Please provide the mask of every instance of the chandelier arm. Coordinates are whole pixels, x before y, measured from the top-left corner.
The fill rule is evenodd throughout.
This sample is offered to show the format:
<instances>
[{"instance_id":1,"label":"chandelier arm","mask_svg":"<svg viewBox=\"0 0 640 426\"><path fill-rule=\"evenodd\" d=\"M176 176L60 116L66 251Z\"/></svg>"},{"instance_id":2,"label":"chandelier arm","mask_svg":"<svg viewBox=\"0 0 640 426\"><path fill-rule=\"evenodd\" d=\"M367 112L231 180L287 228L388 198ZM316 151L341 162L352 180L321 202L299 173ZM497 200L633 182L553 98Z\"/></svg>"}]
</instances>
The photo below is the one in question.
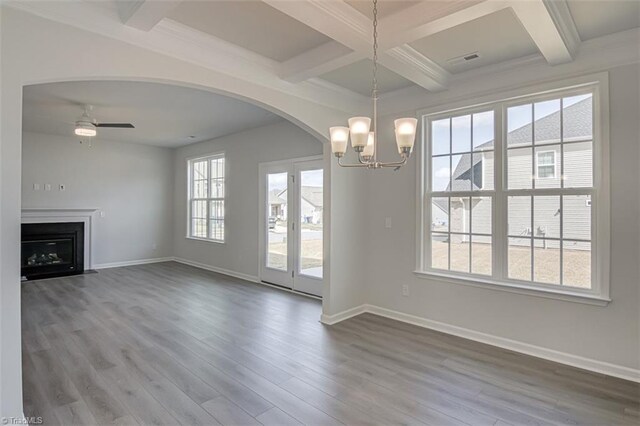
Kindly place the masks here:
<instances>
[{"instance_id":1,"label":"chandelier arm","mask_svg":"<svg viewBox=\"0 0 640 426\"><path fill-rule=\"evenodd\" d=\"M410 157L405 154L402 155L402 160L397 162L381 162L377 163L378 166L388 168L393 167L397 167L402 166L406 164L409 158Z\"/></svg>"},{"instance_id":2,"label":"chandelier arm","mask_svg":"<svg viewBox=\"0 0 640 426\"><path fill-rule=\"evenodd\" d=\"M369 167L370 165L371 164L365 163L348 163L346 164L342 162L342 158L344 157L339 157L338 160L338 165L342 167L353 168L358 168Z\"/></svg>"}]
</instances>

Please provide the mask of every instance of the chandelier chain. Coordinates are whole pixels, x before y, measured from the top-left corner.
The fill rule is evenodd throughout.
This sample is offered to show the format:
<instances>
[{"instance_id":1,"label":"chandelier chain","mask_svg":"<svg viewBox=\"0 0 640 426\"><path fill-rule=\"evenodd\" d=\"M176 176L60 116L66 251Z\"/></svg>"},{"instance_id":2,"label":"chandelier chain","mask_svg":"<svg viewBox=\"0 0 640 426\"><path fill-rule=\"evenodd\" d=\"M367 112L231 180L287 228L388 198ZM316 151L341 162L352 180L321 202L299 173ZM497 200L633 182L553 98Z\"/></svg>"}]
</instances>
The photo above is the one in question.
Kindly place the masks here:
<instances>
[{"instance_id":1,"label":"chandelier chain","mask_svg":"<svg viewBox=\"0 0 640 426\"><path fill-rule=\"evenodd\" d=\"M373 70L372 93L373 98L377 98L378 87L377 86L377 63L378 59L377 50L378 52L377 27L378 22L377 19L377 0L373 0Z\"/></svg>"}]
</instances>

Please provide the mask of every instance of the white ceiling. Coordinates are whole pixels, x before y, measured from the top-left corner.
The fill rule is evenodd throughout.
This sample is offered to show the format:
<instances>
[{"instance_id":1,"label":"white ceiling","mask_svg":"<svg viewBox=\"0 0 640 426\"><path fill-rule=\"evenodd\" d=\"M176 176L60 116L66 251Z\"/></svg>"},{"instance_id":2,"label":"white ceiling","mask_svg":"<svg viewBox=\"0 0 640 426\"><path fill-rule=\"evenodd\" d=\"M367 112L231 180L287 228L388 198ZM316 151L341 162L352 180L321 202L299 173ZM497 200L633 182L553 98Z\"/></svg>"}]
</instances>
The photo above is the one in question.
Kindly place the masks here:
<instances>
[{"instance_id":1,"label":"white ceiling","mask_svg":"<svg viewBox=\"0 0 640 426\"><path fill-rule=\"evenodd\" d=\"M576 25L580 38L584 41L609 34L634 28L640 27L640 0L589 1L585 0L569 0L568 3L570 11Z\"/></svg>"},{"instance_id":2,"label":"white ceiling","mask_svg":"<svg viewBox=\"0 0 640 426\"><path fill-rule=\"evenodd\" d=\"M511 9L503 9L496 12L434 34L409 44L424 55L428 57L450 72L455 73L533 54L537 52L537 47L527 32L523 27ZM478 52L480 58L457 65L451 65L447 60L474 52Z\"/></svg>"},{"instance_id":3,"label":"white ceiling","mask_svg":"<svg viewBox=\"0 0 640 426\"><path fill-rule=\"evenodd\" d=\"M378 5L378 18L380 19L388 16L405 9L418 3L419 3L419 0L379 0ZM373 17L373 6L371 1L367 0L345 0L345 2L372 20Z\"/></svg>"},{"instance_id":4,"label":"white ceiling","mask_svg":"<svg viewBox=\"0 0 640 426\"><path fill-rule=\"evenodd\" d=\"M277 122L283 118L261 108L236 99L200 90L163 84L137 82L87 81L35 85L25 87L23 107L23 130L56 135L73 136L74 123L83 112L83 104L93 105L92 117L99 122L131 122L136 129L117 129L99 128L97 139L146 144L164 147L177 147L234 133L243 130Z\"/></svg>"},{"instance_id":5,"label":"white ceiling","mask_svg":"<svg viewBox=\"0 0 640 426\"><path fill-rule=\"evenodd\" d=\"M367 59L343 67L320 76L322 78L332 83L349 89L365 96L370 96L372 87L372 61ZM383 66L379 65L377 77L379 90L382 93L403 88L413 85L413 83L394 73Z\"/></svg>"},{"instance_id":6,"label":"white ceiling","mask_svg":"<svg viewBox=\"0 0 640 426\"><path fill-rule=\"evenodd\" d=\"M241 0L239 1L190 1L182 3L167 17L196 29L277 61L283 61L330 41L328 37L320 33L262 2Z\"/></svg>"}]
</instances>

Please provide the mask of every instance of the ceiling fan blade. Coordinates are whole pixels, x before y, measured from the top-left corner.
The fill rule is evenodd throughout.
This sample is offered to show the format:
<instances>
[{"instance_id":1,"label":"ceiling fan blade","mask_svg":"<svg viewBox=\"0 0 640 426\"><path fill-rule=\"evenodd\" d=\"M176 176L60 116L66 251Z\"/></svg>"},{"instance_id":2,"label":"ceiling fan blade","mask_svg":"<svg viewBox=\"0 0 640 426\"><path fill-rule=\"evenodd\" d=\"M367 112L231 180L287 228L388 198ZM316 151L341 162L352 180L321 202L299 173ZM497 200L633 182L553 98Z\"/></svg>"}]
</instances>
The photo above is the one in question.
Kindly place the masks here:
<instances>
[{"instance_id":1,"label":"ceiling fan blade","mask_svg":"<svg viewBox=\"0 0 640 426\"><path fill-rule=\"evenodd\" d=\"M130 123L95 123L96 128L97 127L106 128L136 128Z\"/></svg>"}]
</instances>

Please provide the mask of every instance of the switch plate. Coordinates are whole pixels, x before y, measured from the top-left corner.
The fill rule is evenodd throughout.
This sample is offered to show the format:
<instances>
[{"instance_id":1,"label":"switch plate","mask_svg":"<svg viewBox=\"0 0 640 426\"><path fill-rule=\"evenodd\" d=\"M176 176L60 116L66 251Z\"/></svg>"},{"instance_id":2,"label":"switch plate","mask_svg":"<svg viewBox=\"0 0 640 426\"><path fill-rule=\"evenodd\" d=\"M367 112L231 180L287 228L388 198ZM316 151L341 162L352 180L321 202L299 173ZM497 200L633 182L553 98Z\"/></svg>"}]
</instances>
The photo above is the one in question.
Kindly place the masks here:
<instances>
[{"instance_id":1,"label":"switch plate","mask_svg":"<svg viewBox=\"0 0 640 426\"><path fill-rule=\"evenodd\" d=\"M107 215L106 214L105 211L101 210L100 213L100 217L103 218Z\"/></svg>"},{"instance_id":2,"label":"switch plate","mask_svg":"<svg viewBox=\"0 0 640 426\"><path fill-rule=\"evenodd\" d=\"M409 295L409 285L405 284L403 285L402 286L402 295L406 297L410 296Z\"/></svg>"},{"instance_id":3,"label":"switch plate","mask_svg":"<svg viewBox=\"0 0 640 426\"><path fill-rule=\"evenodd\" d=\"M34 183L33 186L33 190L35 191L39 191L40 189L40 184L38 183Z\"/></svg>"},{"instance_id":4,"label":"switch plate","mask_svg":"<svg viewBox=\"0 0 640 426\"><path fill-rule=\"evenodd\" d=\"M51 189L51 184L48 184L48 183L44 185L45 192L46 191L50 191Z\"/></svg>"},{"instance_id":5,"label":"switch plate","mask_svg":"<svg viewBox=\"0 0 640 426\"><path fill-rule=\"evenodd\" d=\"M385 228L387 229L391 229L392 227L392 218L390 217L386 217L385 220Z\"/></svg>"}]
</instances>

